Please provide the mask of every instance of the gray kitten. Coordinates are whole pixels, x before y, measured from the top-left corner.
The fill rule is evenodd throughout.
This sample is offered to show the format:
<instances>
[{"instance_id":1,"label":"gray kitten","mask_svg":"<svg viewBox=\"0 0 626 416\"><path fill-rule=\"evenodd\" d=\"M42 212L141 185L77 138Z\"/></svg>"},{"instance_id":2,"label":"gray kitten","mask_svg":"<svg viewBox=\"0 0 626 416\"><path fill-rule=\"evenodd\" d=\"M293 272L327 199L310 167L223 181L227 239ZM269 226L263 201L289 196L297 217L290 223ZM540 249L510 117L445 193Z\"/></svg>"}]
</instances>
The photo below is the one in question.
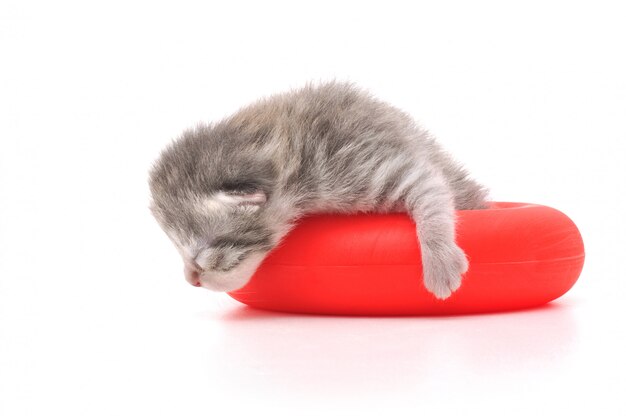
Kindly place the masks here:
<instances>
[{"instance_id":1,"label":"gray kitten","mask_svg":"<svg viewBox=\"0 0 626 416\"><path fill-rule=\"evenodd\" d=\"M189 129L163 151L150 174L151 210L184 259L186 279L193 285L220 291L232 291L245 285L263 260L302 216L313 213L408 212L417 225L417 235L421 244L424 284L437 298L445 299L461 285L461 276L469 266L463 251L455 243L455 209L480 209L486 207L486 190L474 180L435 143L434 139L403 112L374 98L350 84L331 82L265 98L216 123Z\"/></svg>"}]
</instances>

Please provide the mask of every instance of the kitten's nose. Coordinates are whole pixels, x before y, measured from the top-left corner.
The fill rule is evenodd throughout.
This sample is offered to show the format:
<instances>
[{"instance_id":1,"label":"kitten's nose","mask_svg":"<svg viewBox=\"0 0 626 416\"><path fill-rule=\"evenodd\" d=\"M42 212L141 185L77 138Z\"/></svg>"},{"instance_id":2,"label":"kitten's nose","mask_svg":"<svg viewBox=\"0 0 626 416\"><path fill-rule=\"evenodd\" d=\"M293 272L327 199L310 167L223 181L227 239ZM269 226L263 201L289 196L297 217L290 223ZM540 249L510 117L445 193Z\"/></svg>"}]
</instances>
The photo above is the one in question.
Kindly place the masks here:
<instances>
[{"instance_id":1,"label":"kitten's nose","mask_svg":"<svg viewBox=\"0 0 626 416\"><path fill-rule=\"evenodd\" d=\"M185 266L185 277L188 282L192 285L198 287L202 286L201 285L200 280L200 273L196 270L187 266Z\"/></svg>"}]
</instances>

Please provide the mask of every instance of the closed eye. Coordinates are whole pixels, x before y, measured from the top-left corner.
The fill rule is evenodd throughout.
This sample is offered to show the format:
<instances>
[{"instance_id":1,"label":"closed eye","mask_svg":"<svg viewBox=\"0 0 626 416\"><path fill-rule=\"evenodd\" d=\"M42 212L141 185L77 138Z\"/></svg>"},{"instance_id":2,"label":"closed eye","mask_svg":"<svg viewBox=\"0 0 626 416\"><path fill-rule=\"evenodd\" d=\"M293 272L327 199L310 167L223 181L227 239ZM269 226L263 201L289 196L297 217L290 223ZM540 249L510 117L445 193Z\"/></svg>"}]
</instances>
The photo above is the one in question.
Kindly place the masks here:
<instances>
[{"instance_id":1,"label":"closed eye","mask_svg":"<svg viewBox=\"0 0 626 416\"><path fill-rule=\"evenodd\" d=\"M235 248L247 248L253 246L263 246L268 245L269 239L265 238L257 239L241 239L223 238L219 238L214 240L211 246L217 248L228 248L226 247Z\"/></svg>"}]
</instances>

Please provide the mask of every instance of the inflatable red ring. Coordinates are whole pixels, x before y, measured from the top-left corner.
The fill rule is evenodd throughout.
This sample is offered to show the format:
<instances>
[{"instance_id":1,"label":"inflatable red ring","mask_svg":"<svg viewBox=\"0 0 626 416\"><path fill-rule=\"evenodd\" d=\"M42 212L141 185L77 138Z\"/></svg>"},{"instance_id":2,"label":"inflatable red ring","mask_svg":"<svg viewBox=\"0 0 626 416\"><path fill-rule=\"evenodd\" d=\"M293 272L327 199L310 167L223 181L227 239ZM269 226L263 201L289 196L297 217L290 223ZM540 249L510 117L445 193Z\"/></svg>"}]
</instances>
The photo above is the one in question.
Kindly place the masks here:
<instances>
[{"instance_id":1,"label":"inflatable red ring","mask_svg":"<svg viewBox=\"0 0 626 416\"><path fill-rule=\"evenodd\" d=\"M245 287L229 293L233 298L252 307L277 311L304 313L352 315L437 315L505 311L539 306L560 297L572 287L580 274L584 261L584 247L578 228L566 215L550 207L532 204L497 202L485 210L458 211L457 241L469 257L470 267L459 290L446 300L438 300L424 288L421 273L421 257L414 224L406 214L317 215L303 219L265 260Z\"/></svg>"}]
</instances>

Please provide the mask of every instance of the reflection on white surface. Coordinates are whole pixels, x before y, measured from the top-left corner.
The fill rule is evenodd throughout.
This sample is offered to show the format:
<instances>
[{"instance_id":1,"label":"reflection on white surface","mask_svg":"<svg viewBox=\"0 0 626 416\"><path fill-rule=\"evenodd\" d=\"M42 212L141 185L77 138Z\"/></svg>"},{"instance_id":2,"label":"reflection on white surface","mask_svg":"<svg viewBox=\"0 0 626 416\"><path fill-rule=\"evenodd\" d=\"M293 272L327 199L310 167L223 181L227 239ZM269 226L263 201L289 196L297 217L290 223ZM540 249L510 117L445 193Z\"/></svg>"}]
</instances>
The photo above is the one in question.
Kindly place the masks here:
<instances>
[{"instance_id":1,"label":"reflection on white surface","mask_svg":"<svg viewBox=\"0 0 626 416\"><path fill-rule=\"evenodd\" d=\"M234 308L220 317L221 340L212 353L225 382L232 383L232 387L256 383L258 391L285 390L291 393L309 394L314 391L324 395L363 395L388 391L397 393L422 387L432 389L442 382L458 383L475 374L486 376L533 371L549 371L559 366L577 344L576 324L567 306L553 304L532 310L501 314L428 318L420 317L382 318L299 316L260 311L245 307ZM454 381L446 380L454 374Z\"/></svg>"}]
</instances>

